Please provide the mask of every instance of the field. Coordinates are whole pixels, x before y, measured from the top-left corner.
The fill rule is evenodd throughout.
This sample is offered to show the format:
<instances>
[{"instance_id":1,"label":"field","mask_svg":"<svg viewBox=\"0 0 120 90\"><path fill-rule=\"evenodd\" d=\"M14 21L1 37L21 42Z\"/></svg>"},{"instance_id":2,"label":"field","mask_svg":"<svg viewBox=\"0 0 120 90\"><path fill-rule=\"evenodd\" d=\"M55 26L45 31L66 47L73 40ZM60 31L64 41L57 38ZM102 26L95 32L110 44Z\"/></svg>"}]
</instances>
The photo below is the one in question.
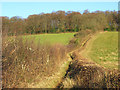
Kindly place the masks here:
<instances>
[{"instance_id":1,"label":"field","mask_svg":"<svg viewBox=\"0 0 120 90\"><path fill-rule=\"evenodd\" d=\"M48 43L51 44L59 43L60 44L66 45L70 42L68 41L73 38L75 33L61 33L59 34L44 34L34 35L30 35L24 36L24 38L35 39L35 42L38 42L36 43L40 42L42 44Z\"/></svg>"},{"instance_id":2,"label":"field","mask_svg":"<svg viewBox=\"0 0 120 90\"><path fill-rule=\"evenodd\" d=\"M118 68L118 32L103 32L105 33L101 33L93 37L93 38L89 43L86 48L84 52L83 50L83 55L88 58L89 58L99 64L107 68L111 69L116 68Z\"/></svg>"},{"instance_id":3,"label":"field","mask_svg":"<svg viewBox=\"0 0 120 90\"><path fill-rule=\"evenodd\" d=\"M24 36L24 34L22 37L14 39L13 42L10 41L4 38L2 47L3 51L3 87L34 87L32 88L41 87L48 87L54 88L60 86L58 85L62 85L66 88L81 87L81 86L85 87L90 83L89 87L93 87L94 83L94 82L99 83L101 82L101 86L96 86L98 87L102 87L103 81L100 80L104 79L108 81L105 81L106 85L105 87L111 87L114 82L108 86L107 85L110 81L114 75L116 79L118 75L113 73L114 74L109 76L109 72L105 71L103 67L99 67L98 64L105 67L110 68L118 68L118 33L116 32L102 32L91 35L93 34L89 35L88 34L89 38L92 37L89 41L85 40L86 41L82 43L86 43L81 52L81 48L78 48L70 52L68 52L66 46L69 42L69 40L73 38L75 33L70 33L50 34L28 35ZM93 78L91 81L89 77L94 77L99 78L97 81ZM24 39L27 38L27 40L25 43L21 40L26 40ZM81 39L82 36L78 36L77 39ZM83 37L84 35L87 31L86 32L82 32ZM113 80L113 81L117 82L117 79ZM78 43L79 47L82 44ZM39 42L42 44L35 44ZM106 72L106 76L104 78L104 76ZM48 45L50 44L54 44L54 45ZM55 44L56 43L60 43L59 44ZM81 32L80 34L77 35L81 35ZM87 58L89 59L84 59ZM69 78L72 77L71 79Z\"/></svg>"},{"instance_id":4,"label":"field","mask_svg":"<svg viewBox=\"0 0 120 90\"><path fill-rule=\"evenodd\" d=\"M22 3L17 5L17 3L3 3L2 7L3 6L8 6L3 8L8 13L5 13L0 17L2 21L1 24L1 40L2 38L1 45L1 56L2 62L0 63L2 78L0 83L1 88L52 88L60 89L67 88L71 89L78 88L120 88L120 73L118 61L118 45L118 34L120 17L117 9L113 10L113 7L108 8L111 10L106 10L101 8L101 5L108 7L108 6L98 3L99 4L94 3L52 3L46 2L48 3ZM68 5L61 10L61 6L65 5L63 6ZM92 6L96 6L102 9L100 10ZM94 10L87 10L91 8L91 5ZM81 11L76 10L81 7ZM44 8L42 11L39 9ZM74 7L70 7L74 4ZM14 10L13 7L17 7ZM39 10L41 12L35 12ZM115 4L118 5L118 3Z\"/></svg>"}]
</instances>

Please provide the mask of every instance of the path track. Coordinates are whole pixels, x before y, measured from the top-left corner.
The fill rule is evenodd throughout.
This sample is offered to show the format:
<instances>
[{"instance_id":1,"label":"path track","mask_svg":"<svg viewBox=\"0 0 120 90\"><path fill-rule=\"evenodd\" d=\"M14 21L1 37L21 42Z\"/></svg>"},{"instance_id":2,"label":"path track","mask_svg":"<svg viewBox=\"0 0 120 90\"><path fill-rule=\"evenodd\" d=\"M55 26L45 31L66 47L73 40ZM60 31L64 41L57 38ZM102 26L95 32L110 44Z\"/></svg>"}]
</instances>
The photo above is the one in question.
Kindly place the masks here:
<instances>
[{"instance_id":1,"label":"path track","mask_svg":"<svg viewBox=\"0 0 120 90\"><path fill-rule=\"evenodd\" d=\"M86 49L86 45L91 45L91 44L96 38L98 34L102 34L104 32L99 32L101 33L96 33L93 37L93 34L91 37L91 35L82 43L82 47L81 45L80 48L75 50L70 53L72 60L69 65L69 67L67 71L66 72L65 76L62 78L61 83L58 84L57 88L85 88L85 87L90 88L106 88L115 87L119 87L118 80L119 76L118 76L119 74L116 70L114 74L111 74L114 76L114 81L113 79L111 83L111 78L110 74L111 72L113 73L113 71L108 70L102 66L89 59L86 58L82 55L85 50L83 49Z\"/></svg>"},{"instance_id":2,"label":"path track","mask_svg":"<svg viewBox=\"0 0 120 90\"><path fill-rule=\"evenodd\" d=\"M40 79L40 77L37 77L37 79L41 81L38 82L40 83L28 84L28 87L35 88L57 88L55 87L60 88L73 88L77 86L82 86L82 88L87 87L91 88L92 87L110 87L111 84L107 85L106 85L105 81L106 82L105 78L106 72L104 72L105 70L105 68L97 64L91 60L86 59L88 58L83 57L82 53L84 52L84 49L86 49L86 45L90 44L90 42L94 41L96 36L98 36L96 35L100 33L98 33L93 36L94 35L89 35L83 42L80 47L72 51L67 54L67 60L64 62L62 62L59 70L54 75ZM74 78L75 80L72 79ZM76 78L77 77L79 78Z\"/></svg>"}]
</instances>

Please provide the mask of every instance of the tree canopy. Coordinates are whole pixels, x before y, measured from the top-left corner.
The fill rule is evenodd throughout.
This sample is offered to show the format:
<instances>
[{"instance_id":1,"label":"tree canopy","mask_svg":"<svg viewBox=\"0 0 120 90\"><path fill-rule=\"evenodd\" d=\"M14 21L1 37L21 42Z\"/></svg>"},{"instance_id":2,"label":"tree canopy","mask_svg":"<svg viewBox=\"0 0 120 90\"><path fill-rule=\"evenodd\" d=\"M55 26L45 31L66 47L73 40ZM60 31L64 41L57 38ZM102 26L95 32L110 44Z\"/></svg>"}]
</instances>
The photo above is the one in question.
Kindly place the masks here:
<instances>
[{"instance_id":1,"label":"tree canopy","mask_svg":"<svg viewBox=\"0 0 120 90\"><path fill-rule=\"evenodd\" d=\"M31 15L27 17L29 18L24 19L17 16L11 18L7 17L2 17L2 32L4 33L8 32L6 33L10 35L25 34L30 34L47 33L51 33L68 32L77 32L79 31L88 29L93 30L105 30L114 31L118 29L118 25L119 21L118 16L118 12L116 11L96 11L91 13L87 10L86 9L82 15L80 12L68 11L69 12L62 11L58 11L50 13L48 13L44 14L44 13L36 15Z\"/></svg>"}]
</instances>

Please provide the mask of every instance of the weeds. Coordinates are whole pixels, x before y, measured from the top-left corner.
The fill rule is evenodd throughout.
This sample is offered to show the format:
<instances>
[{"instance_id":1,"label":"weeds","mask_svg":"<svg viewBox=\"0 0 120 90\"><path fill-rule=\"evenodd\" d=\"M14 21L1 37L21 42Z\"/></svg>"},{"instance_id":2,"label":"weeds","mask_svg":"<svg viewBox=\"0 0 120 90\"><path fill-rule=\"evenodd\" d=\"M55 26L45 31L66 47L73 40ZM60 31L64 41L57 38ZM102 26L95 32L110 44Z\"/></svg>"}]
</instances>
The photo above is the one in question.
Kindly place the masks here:
<instances>
[{"instance_id":1,"label":"weeds","mask_svg":"<svg viewBox=\"0 0 120 90\"><path fill-rule=\"evenodd\" d=\"M71 55L72 60L73 60L70 64L68 70L67 69L66 74L64 79L59 85L58 83L58 88L72 88L70 89L79 88L120 88L120 71L119 71L116 69L110 70L106 68L104 68L101 64L101 66L97 64L94 62L90 61L87 59L81 56L82 55L78 52L84 48L83 46L82 48L78 50L73 52ZM84 40L88 35L92 34L92 32L88 33L90 32L87 33L87 31L82 31L84 32L81 32L75 35L76 39L71 40L71 42L74 46L76 43L74 41L80 37L82 37L78 44L80 46ZM117 55L113 52L110 52L114 55ZM97 58L96 60L98 60Z\"/></svg>"},{"instance_id":2,"label":"weeds","mask_svg":"<svg viewBox=\"0 0 120 90\"><path fill-rule=\"evenodd\" d=\"M80 31L74 35L74 39L73 37L69 42L68 46L68 50L71 51L77 48L79 48L83 45L81 44L84 43L86 39L91 38L89 36L93 34L93 33L97 33L91 30L82 30Z\"/></svg>"},{"instance_id":3,"label":"weeds","mask_svg":"<svg viewBox=\"0 0 120 90\"><path fill-rule=\"evenodd\" d=\"M39 44L35 44L34 42L34 38L33 40L29 40L25 39L23 41L23 38L19 36L17 36L12 39L9 39L9 37L5 37L3 38L2 49L3 54L2 55L2 79L3 83L2 84L3 88L10 88L27 87L27 86L28 83L32 83L36 81L36 79L35 81L36 76L40 76L40 78L47 76L49 76L56 72L60 65L60 62L62 62L65 60L66 54L66 50L65 46L57 44L55 45L51 45L45 44L43 45Z\"/></svg>"},{"instance_id":4,"label":"weeds","mask_svg":"<svg viewBox=\"0 0 120 90\"><path fill-rule=\"evenodd\" d=\"M114 70L109 71L111 70L108 70L96 65L93 63L92 63L78 60L74 60L70 63L69 67L67 74L63 81L61 82L60 86L57 87L62 88L120 88L120 82L119 84L120 80L120 72L116 70L112 71Z\"/></svg>"}]
</instances>

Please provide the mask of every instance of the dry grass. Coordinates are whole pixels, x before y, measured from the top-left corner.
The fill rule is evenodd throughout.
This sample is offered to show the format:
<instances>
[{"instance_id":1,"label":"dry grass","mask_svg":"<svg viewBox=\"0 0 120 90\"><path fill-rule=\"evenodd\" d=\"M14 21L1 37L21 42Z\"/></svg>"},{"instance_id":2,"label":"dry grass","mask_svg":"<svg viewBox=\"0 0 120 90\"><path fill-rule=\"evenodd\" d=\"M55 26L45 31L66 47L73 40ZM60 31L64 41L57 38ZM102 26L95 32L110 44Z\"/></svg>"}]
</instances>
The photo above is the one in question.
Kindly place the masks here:
<instances>
[{"instance_id":1,"label":"dry grass","mask_svg":"<svg viewBox=\"0 0 120 90\"><path fill-rule=\"evenodd\" d=\"M14 37L14 39L8 39L8 37L3 37L2 50L2 70L2 79L3 83L2 84L3 88L19 88L26 87L31 83L37 82L36 77L39 76L40 76L40 78L44 77L48 77L53 74L57 71L60 65L58 64L63 61L64 61L66 56L66 51L67 53L65 46L59 44L53 45L44 44L44 46L40 44L34 44L34 39L30 41L31 40L24 40L20 37L16 36L18 37Z\"/></svg>"},{"instance_id":2,"label":"dry grass","mask_svg":"<svg viewBox=\"0 0 120 90\"><path fill-rule=\"evenodd\" d=\"M66 78L62 81L61 86L58 87L65 88L120 88L120 82L119 84L120 80L120 72L116 70L112 71L114 70L109 71L111 70L108 70L96 65L95 63L85 61L76 59L74 59L69 66L69 67Z\"/></svg>"},{"instance_id":3,"label":"dry grass","mask_svg":"<svg viewBox=\"0 0 120 90\"><path fill-rule=\"evenodd\" d=\"M89 59L86 59L77 52L75 52L72 55L72 59L74 60L70 63L69 68L67 71L67 75L66 76L59 86L61 88L120 88L120 71L116 70L117 69L111 70L109 70L93 62L88 60Z\"/></svg>"},{"instance_id":4,"label":"dry grass","mask_svg":"<svg viewBox=\"0 0 120 90\"><path fill-rule=\"evenodd\" d=\"M68 51L72 51L79 48L83 47L85 45L83 43L87 41L85 40L88 40L92 34L97 33L91 30L82 30L80 31L73 36L75 37L70 40L68 46L67 44Z\"/></svg>"},{"instance_id":5,"label":"dry grass","mask_svg":"<svg viewBox=\"0 0 120 90\"><path fill-rule=\"evenodd\" d=\"M71 54L71 58L74 60L70 63L69 68L66 73L66 76L58 86L60 88L74 88L72 89L77 88L120 88L120 71L119 71L116 69L110 70L92 61L85 58L83 57L85 56L81 56L81 53L80 53L83 47L82 48L75 51Z\"/></svg>"}]
</instances>

